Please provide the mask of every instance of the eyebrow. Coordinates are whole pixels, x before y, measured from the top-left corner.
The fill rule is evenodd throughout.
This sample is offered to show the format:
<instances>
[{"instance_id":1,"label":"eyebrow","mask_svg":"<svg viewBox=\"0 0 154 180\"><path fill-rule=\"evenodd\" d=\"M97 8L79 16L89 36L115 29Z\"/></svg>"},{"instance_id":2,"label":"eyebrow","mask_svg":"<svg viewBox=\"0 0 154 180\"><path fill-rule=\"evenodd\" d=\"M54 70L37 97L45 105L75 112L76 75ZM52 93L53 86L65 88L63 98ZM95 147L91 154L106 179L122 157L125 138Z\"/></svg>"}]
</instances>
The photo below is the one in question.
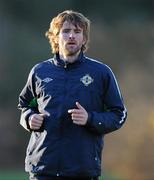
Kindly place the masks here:
<instances>
[{"instance_id":1,"label":"eyebrow","mask_svg":"<svg viewBox=\"0 0 154 180\"><path fill-rule=\"evenodd\" d=\"M78 27L76 27L74 28L72 29L77 30L82 31L82 28ZM73 28L62 28L62 30L70 30Z\"/></svg>"}]
</instances>

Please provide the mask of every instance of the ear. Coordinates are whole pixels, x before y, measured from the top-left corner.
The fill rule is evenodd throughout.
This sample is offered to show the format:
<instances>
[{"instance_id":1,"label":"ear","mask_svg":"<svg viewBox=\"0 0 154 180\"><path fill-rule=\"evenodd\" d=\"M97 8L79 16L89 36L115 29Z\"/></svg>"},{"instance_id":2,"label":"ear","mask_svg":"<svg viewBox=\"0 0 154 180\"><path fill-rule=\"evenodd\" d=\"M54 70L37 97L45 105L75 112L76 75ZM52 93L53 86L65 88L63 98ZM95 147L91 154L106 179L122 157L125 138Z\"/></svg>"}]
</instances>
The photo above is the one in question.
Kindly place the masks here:
<instances>
[{"instance_id":1,"label":"ear","mask_svg":"<svg viewBox=\"0 0 154 180\"><path fill-rule=\"evenodd\" d=\"M82 45L85 45L87 41L87 40L84 36Z\"/></svg>"}]
</instances>

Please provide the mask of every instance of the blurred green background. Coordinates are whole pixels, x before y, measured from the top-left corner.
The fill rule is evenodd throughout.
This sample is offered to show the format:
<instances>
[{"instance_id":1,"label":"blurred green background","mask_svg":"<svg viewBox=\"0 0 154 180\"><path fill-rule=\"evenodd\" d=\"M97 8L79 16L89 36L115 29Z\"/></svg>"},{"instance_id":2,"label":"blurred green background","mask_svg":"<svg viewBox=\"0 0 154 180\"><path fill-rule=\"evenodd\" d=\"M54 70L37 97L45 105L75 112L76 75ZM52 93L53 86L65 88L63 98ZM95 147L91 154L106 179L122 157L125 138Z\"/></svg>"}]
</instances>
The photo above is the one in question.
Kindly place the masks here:
<instances>
[{"instance_id":1,"label":"blurred green background","mask_svg":"<svg viewBox=\"0 0 154 180\"><path fill-rule=\"evenodd\" d=\"M49 44L44 35L48 29L51 19L60 12L67 9L72 9L80 12L87 16L91 21L91 34L90 47L86 55L102 61L110 66L113 70L118 80L128 111L128 118L126 123L123 128L105 137L105 147L103 153L103 161L102 168L105 175L104 180L118 179L127 180L149 180L154 179L154 98L154 0L115 0L81 0L44 0L46 1L36 0L27 1L23 0L0 0L0 103L0 176L0 180L22 180L27 179L24 169L24 161L26 149L30 134L23 129L19 124L20 113L17 109L18 100L18 96L26 81L29 72L33 65L52 56Z\"/></svg>"}]
</instances>

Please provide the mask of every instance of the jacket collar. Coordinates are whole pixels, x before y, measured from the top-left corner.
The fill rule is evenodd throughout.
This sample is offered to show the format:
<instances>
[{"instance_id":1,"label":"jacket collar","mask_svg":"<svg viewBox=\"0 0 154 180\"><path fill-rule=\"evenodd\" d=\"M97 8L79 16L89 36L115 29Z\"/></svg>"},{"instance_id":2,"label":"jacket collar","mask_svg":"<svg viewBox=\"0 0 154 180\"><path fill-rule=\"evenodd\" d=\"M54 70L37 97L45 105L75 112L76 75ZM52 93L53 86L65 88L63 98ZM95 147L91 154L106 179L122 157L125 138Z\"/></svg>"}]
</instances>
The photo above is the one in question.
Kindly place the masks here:
<instances>
[{"instance_id":1,"label":"jacket collar","mask_svg":"<svg viewBox=\"0 0 154 180\"><path fill-rule=\"evenodd\" d=\"M73 66L79 64L84 61L85 57L82 51L81 51L77 59L72 63L70 63L61 59L60 58L59 53L55 54L53 58L54 63L57 67L58 66L66 68L69 66Z\"/></svg>"}]
</instances>

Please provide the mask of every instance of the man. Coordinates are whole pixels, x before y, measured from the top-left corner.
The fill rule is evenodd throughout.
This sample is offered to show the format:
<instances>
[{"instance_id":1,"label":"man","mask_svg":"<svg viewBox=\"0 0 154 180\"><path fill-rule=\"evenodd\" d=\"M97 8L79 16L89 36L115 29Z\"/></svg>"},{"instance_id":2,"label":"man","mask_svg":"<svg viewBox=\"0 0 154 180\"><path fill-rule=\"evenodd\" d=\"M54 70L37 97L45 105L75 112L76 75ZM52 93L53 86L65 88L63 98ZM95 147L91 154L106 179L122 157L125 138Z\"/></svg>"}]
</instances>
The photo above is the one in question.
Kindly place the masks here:
<instances>
[{"instance_id":1,"label":"man","mask_svg":"<svg viewBox=\"0 0 154 180\"><path fill-rule=\"evenodd\" d=\"M83 179L87 180L98 179L101 173L101 154L103 146L103 139L104 135L118 129L124 124L126 117L126 111L118 85L114 75L110 68L106 65L95 60L89 58L84 55L89 39L90 21L80 13L68 10L57 15L51 22L50 27L46 35L49 39L54 57L48 60L42 62L33 67L30 73L26 84L19 97L19 108L22 110L20 124L26 129L31 132L31 138L27 149L26 164L26 170L30 175L30 180L56 180Z\"/></svg>"}]
</instances>

